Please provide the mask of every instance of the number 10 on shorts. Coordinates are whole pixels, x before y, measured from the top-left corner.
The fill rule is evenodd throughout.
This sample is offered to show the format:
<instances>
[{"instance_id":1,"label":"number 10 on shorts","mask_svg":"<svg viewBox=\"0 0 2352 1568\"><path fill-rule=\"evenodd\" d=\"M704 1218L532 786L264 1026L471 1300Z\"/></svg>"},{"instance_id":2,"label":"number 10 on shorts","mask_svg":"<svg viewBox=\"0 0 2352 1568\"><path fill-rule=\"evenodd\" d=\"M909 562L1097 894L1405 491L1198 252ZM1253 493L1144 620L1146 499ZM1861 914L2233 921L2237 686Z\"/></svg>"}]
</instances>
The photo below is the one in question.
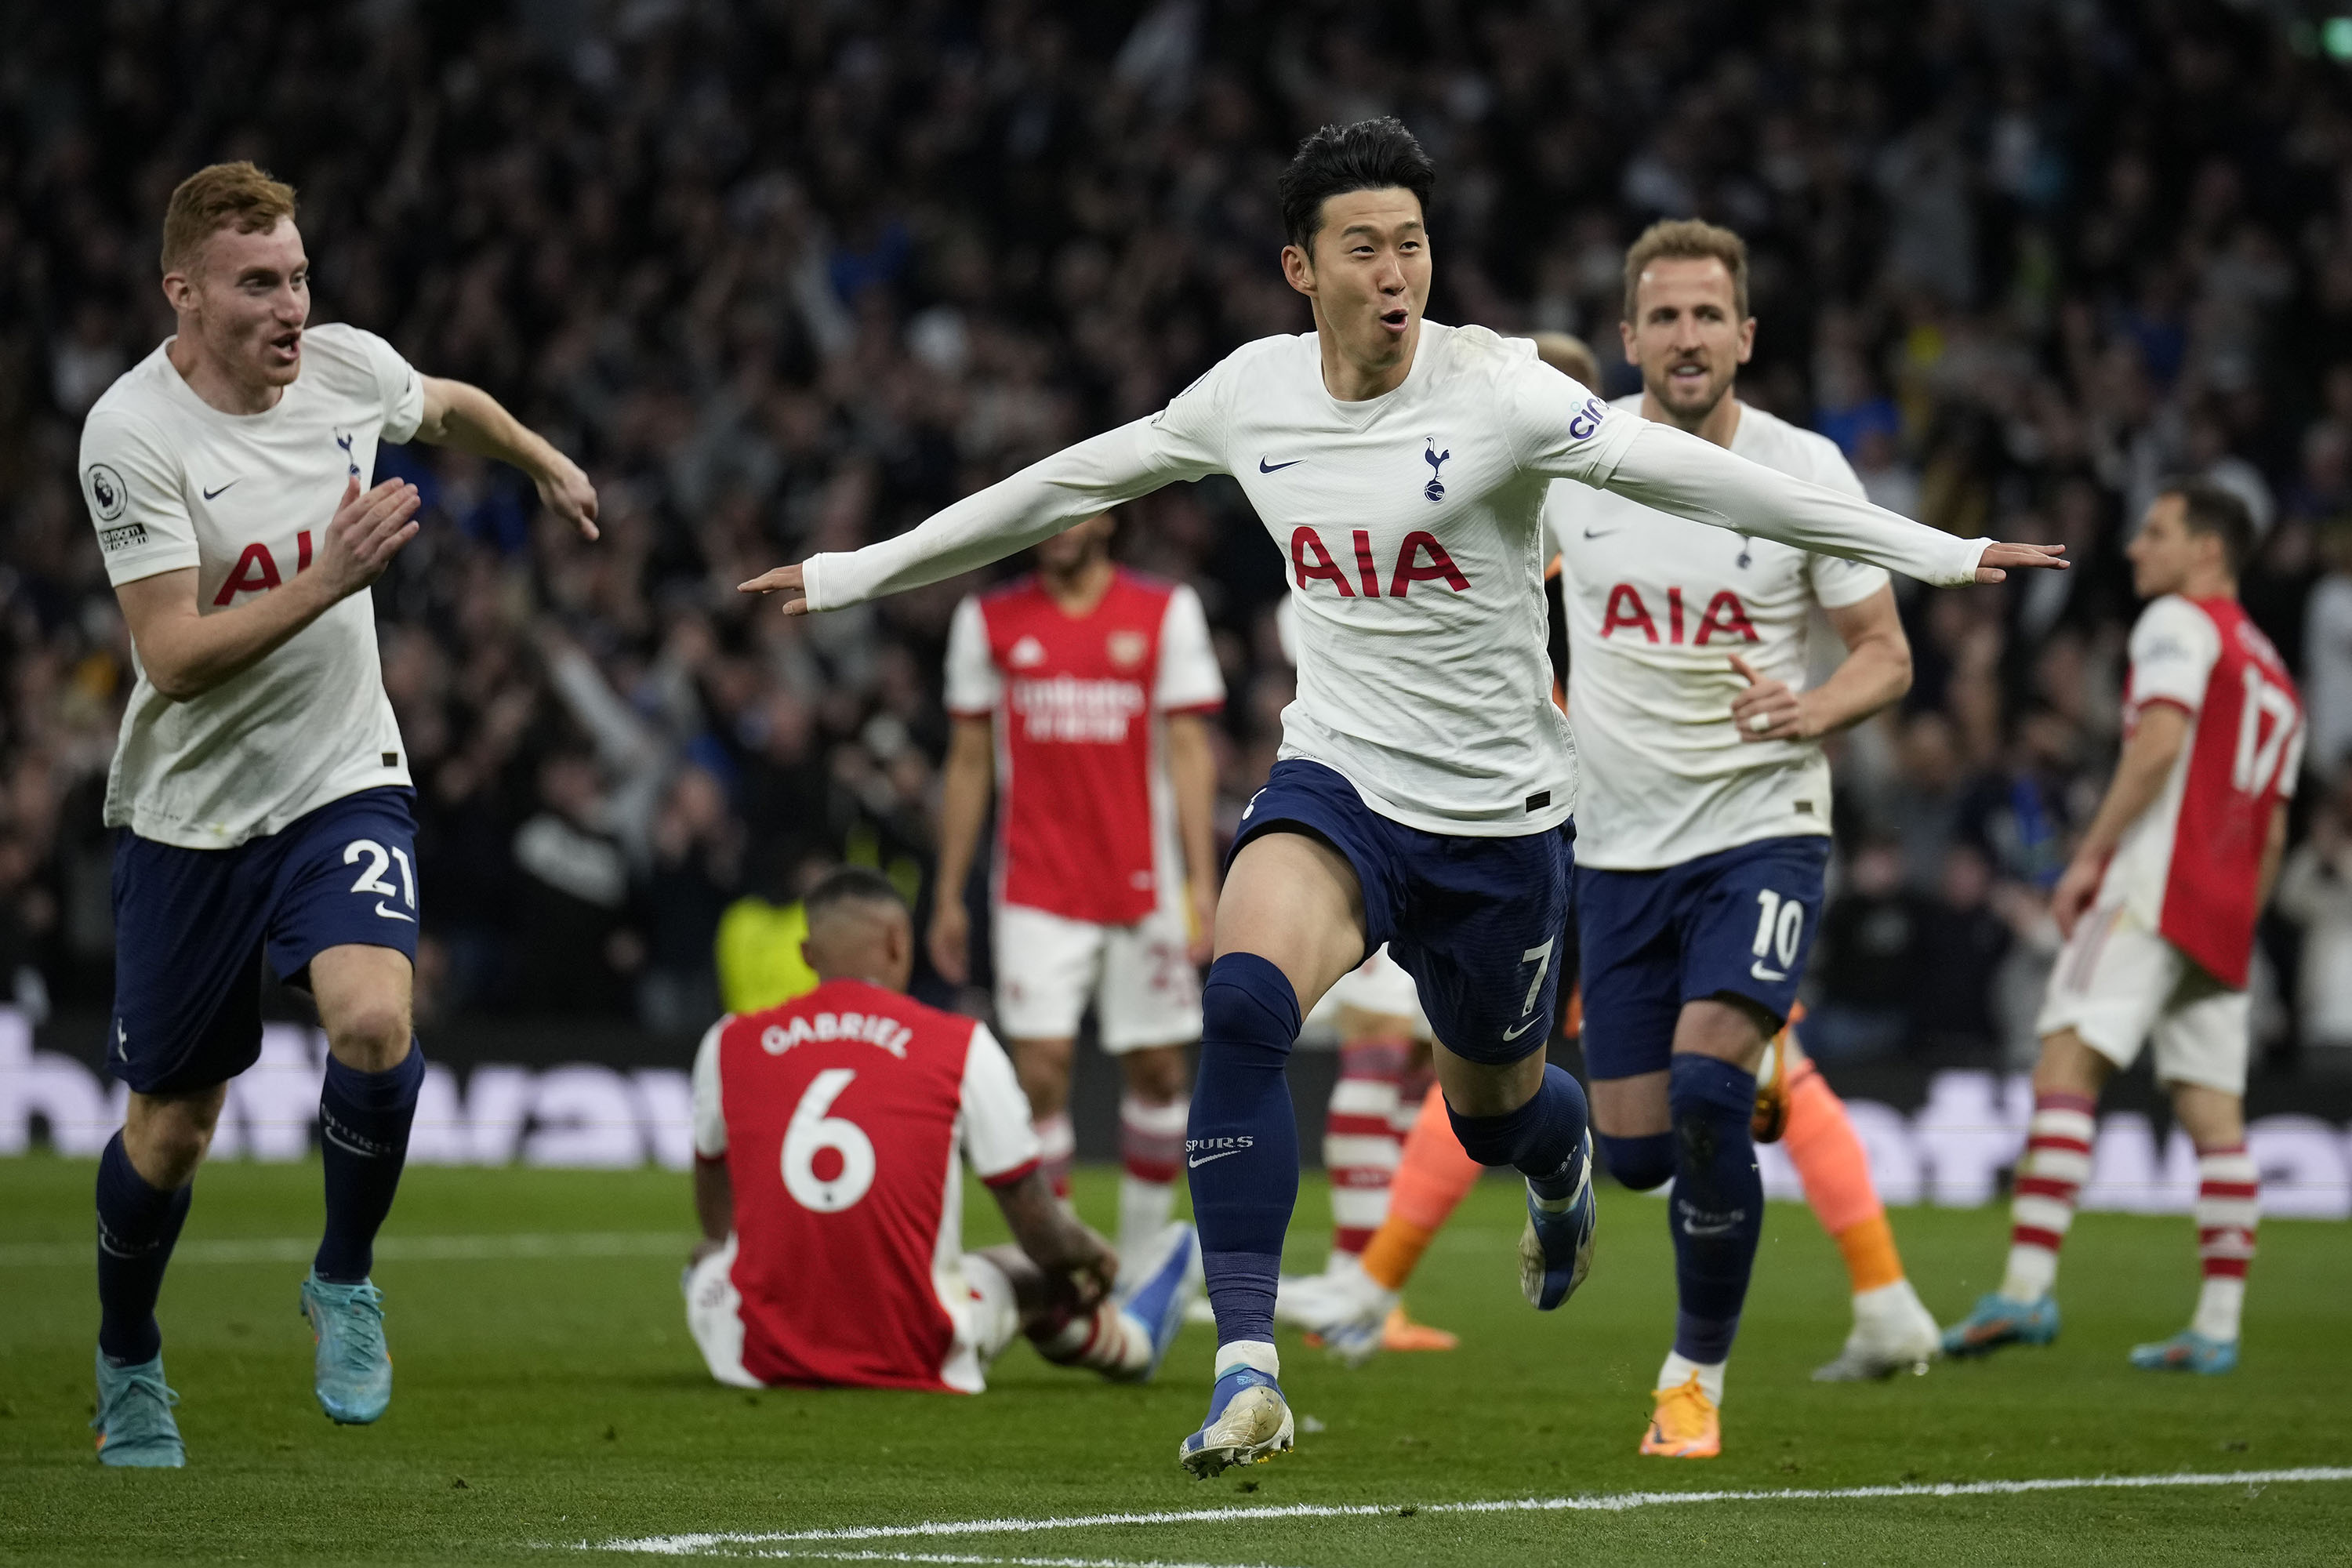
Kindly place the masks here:
<instances>
[{"instance_id":1,"label":"number 10 on shorts","mask_svg":"<svg viewBox=\"0 0 2352 1568\"><path fill-rule=\"evenodd\" d=\"M1799 951L1805 910L1803 904L1769 889L1759 889L1759 916L1751 949L1755 961L1751 965L1751 975L1758 980L1777 983L1786 979ZM1777 958L1779 968L1769 968L1766 961Z\"/></svg>"}]
</instances>

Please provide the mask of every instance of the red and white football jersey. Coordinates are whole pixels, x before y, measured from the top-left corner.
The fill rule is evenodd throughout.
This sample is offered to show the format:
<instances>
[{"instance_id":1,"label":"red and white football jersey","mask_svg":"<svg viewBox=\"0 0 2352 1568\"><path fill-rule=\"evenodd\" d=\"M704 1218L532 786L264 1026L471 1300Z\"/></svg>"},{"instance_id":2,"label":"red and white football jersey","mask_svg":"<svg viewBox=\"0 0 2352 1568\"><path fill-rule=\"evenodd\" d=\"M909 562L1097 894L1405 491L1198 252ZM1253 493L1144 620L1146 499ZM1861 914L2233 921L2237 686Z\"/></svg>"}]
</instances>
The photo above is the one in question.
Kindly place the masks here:
<instances>
[{"instance_id":1,"label":"red and white football jersey","mask_svg":"<svg viewBox=\"0 0 2352 1568\"><path fill-rule=\"evenodd\" d=\"M2156 802L2126 829L2102 881L2100 903L2119 904L2228 986L2242 988L2246 983L2258 906L2260 870L2273 813L2294 790L2304 743L2304 715L2294 683L2275 650L2234 599L2166 596L2150 603L2133 629L2124 715L2127 735L2151 703L2169 703L2190 714L2189 735Z\"/></svg>"},{"instance_id":2,"label":"red and white football jersey","mask_svg":"<svg viewBox=\"0 0 2352 1568\"><path fill-rule=\"evenodd\" d=\"M1102 925L1130 925L1148 915L1181 884L1172 791L1161 750L1165 714L1213 711L1223 703L1223 684L1199 597L1190 587L1120 568L1100 604L1082 617L1063 613L1033 575L961 603L951 625L946 668L946 705L957 717L993 717L999 792L996 888L1001 901Z\"/></svg>"},{"instance_id":3,"label":"red and white football jersey","mask_svg":"<svg viewBox=\"0 0 2352 1568\"><path fill-rule=\"evenodd\" d=\"M733 1188L737 1247L730 1279L741 1299L742 1367L762 1384L833 1384L979 1392L982 1370L968 1339L955 1331L971 1296L961 1270L960 1158L991 1187L1015 1182L1037 1165L1039 1149L1010 1059L984 1026L859 981L835 979L777 1008L723 1018L704 1037L694 1068L695 1140L698 1157L727 1162Z\"/></svg>"}]
</instances>

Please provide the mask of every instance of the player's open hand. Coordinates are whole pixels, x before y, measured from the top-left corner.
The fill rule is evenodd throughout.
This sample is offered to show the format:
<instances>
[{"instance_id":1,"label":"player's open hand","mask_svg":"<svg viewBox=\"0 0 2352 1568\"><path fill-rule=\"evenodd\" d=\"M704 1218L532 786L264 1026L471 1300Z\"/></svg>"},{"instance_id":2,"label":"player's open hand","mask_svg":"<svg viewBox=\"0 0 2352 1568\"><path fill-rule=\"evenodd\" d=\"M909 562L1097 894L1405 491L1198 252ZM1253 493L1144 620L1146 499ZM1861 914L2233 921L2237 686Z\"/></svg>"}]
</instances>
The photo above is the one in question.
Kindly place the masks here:
<instances>
[{"instance_id":1,"label":"player's open hand","mask_svg":"<svg viewBox=\"0 0 2352 1568\"><path fill-rule=\"evenodd\" d=\"M534 478L541 502L550 510L573 526L584 540L593 541L601 537L597 522L598 502L594 488L583 470L561 452L552 452L544 472Z\"/></svg>"},{"instance_id":2,"label":"player's open hand","mask_svg":"<svg viewBox=\"0 0 2352 1568\"><path fill-rule=\"evenodd\" d=\"M961 900L941 896L935 906L928 935L928 949L933 966L942 978L958 986L966 983L970 973L969 956L970 918L968 910Z\"/></svg>"},{"instance_id":3,"label":"player's open hand","mask_svg":"<svg viewBox=\"0 0 2352 1568\"><path fill-rule=\"evenodd\" d=\"M1988 546L1980 556L1974 580L1980 584L2004 582L2008 569L2066 569L2071 563L2063 558L2065 546L2062 544L2044 545L1997 542Z\"/></svg>"},{"instance_id":4,"label":"player's open hand","mask_svg":"<svg viewBox=\"0 0 2352 1568\"><path fill-rule=\"evenodd\" d=\"M803 564L793 564L773 569L759 576L739 584L739 592L761 594L781 594L784 595L781 608L786 616L804 615L810 612L805 591Z\"/></svg>"},{"instance_id":5,"label":"player's open hand","mask_svg":"<svg viewBox=\"0 0 2352 1568\"><path fill-rule=\"evenodd\" d=\"M1761 676L1741 655L1730 655L1731 668L1749 684L1735 699L1730 713L1742 742L1811 739L1813 732L1801 696L1781 680Z\"/></svg>"},{"instance_id":6,"label":"player's open hand","mask_svg":"<svg viewBox=\"0 0 2352 1568\"><path fill-rule=\"evenodd\" d=\"M422 503L417 488L403 480L387 480L362 493L355 477L349 479L341 503L326 527L314 571L336 601L366 588L387 568L392 559L419 531L414 516Z\"/></svg>"}]
</instances>

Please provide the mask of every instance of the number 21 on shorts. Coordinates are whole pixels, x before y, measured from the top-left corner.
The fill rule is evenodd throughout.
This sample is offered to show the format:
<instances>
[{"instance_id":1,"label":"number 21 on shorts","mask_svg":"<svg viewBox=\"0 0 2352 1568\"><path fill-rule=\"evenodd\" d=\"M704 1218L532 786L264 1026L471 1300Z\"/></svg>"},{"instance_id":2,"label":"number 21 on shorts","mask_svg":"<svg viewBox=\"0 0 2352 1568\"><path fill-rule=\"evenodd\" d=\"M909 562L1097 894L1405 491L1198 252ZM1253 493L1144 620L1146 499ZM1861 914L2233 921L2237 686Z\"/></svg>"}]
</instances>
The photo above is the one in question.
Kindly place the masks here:
<instances>
[{"instance_id":1,"label":"number 21 on shorts","mask_svg":"<svg viewBox=\"0 0 2352 1568\"><path fill-rule=\"evenodd\" d=\"M396 846L388 849L373 839L362 838L348 843L342 859L347 867L365 859L368 863L350 889L355 894L376 897L375 913L381 917L415 923L416 903L415 880L412 862L406 850ZM396 889L383 876L396 859L399 868L400 885ZM407 913L387 907L387 901L396 899L406 907Z\"/></svg>"},{"instance_id":2,"label":"number 21 on shorts","mask_svg":"<svg viewBox=\"0 0 2352 1568\"><path fill-rule=\"evenodd\" d=\"M1752 948L1751 975L1761 982L1777 983L1786 979L1799 951L1805 911L1803 904L1769 889L1759 889L1759 914ZM1778 969L1768 967L1768 960L1778 960Z\"/></svg>"}]
</instances>

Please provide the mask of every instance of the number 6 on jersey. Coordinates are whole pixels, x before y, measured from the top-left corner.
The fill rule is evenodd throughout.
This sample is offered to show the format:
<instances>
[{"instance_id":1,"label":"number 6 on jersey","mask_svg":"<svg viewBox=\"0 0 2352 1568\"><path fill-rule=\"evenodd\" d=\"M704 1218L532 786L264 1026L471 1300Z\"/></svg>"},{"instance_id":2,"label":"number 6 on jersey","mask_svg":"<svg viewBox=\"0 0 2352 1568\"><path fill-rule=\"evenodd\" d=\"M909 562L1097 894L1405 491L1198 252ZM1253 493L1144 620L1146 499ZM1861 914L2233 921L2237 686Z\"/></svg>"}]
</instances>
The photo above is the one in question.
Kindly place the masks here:
<instances>
[{"instance_id":1,"label":"number 6 on jersey","mask_svg":"<svg viewBox=\"0 0 2352 1568\"><path fill-rule=\"evenodd\" d=\"M827 1113L856 1076L856 1069L834 1067L816 1074L795 1109L782 1145L781 1162L783 1183L793 1199L816 1213L837 1213L856 1204L871 1187L876 1173L876 1154L868 1136L855 1122ZM841 1168L831 1178L818 1175L815 1167L816 1155L828 1149L837 1154Z\"/></svg>"}]
</instances>

